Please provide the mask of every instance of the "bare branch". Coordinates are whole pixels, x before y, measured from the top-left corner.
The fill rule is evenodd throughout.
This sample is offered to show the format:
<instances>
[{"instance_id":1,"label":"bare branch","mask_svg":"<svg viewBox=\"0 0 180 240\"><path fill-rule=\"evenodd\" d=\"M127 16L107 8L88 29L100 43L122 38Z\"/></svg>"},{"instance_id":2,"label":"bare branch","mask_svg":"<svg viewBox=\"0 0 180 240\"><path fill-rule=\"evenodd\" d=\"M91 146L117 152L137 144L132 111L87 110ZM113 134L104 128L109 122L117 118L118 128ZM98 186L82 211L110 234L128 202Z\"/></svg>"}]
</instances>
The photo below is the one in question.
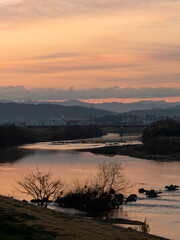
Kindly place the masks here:
<instances>
[{"instance_id":1,"label":"bare branch","mask_svg":"<svg viewBox=\"0 0 180 240\"><path fill-rule=\"evenodd\" d=\"M50 169L47 173L43 173L37 168L36 172L30 172L24 176L22 176L21 180L16 181L16 182L20 187L19 191L22 193L29 195L33 197L33 200L36 200L39 205L46 208L50 201L53 201L60 193L63 189L63 185L64 185L61 179L55 180L52 179L52 174Z\"/></svg>"},{"instance_id":2,"label":"bare branch","mask_svg":"<svg viewBox=\"0 0 180 240\"><path fill-rule=\"evenodd\" d=\"M121 163L110 161L112 162L104 162L100 164L99 163L98 169L99 167L99 171L96 177L96 185L98 185L100 189L101 188L103 192L107 192L111 190L112 189L114 189L116 193L120 192L124 192L125 189L129 187L130 187L130 183L127 179L124 173Z\"/></svg>"}]
</instances>

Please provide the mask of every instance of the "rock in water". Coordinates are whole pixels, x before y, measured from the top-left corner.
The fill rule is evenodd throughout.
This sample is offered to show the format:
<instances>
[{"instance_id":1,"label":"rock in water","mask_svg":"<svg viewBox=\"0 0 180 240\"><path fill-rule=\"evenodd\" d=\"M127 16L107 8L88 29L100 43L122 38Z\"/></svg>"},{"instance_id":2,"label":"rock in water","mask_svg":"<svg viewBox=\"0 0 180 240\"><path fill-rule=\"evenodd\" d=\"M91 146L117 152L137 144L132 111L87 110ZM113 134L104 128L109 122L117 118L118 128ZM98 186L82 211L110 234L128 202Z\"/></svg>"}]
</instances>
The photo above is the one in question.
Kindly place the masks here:
<instances>
[{"instance_id":1,"label":"rock in water","mask_svg":"<svg viewBox=\"0 0 180 240\"><path fill-rule=\"evenodd\" d=\"M126 204L128 202L136 202L137 198L137 195L135 194L131 194L131 196L130 194L126 200Z\"/></svg>"}]
</instances>

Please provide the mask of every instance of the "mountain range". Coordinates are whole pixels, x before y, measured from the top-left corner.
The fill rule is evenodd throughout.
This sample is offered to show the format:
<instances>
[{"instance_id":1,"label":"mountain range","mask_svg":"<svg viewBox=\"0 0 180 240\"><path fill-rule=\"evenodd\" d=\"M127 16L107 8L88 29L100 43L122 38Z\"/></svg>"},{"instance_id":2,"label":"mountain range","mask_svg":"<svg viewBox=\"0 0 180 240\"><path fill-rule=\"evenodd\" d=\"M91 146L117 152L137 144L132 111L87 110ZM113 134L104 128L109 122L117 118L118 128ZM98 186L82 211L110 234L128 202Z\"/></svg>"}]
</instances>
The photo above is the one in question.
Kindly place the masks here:
<instances>
[{"instance_id":1,"label":"mountain range","mask_svg":"<svg viewBox=\"0 0 180 240\"><path fill-rule=\"evenodd\" d=\"M180 102L175 102L157 101L141 101L129 103L116 102L106 103L107 102L99 103L89 103L78 100L74 99L76 100L69 100L62 102L52 102L63 106L72 106L91 107L98 109L102 109L104 110L111 111L115 112L120 113L128 112L134 110L152 110L157 108L161 108L164 109L169 107L173 107L179 105L180 105Z\"/></svg>"},{"instance_id":2,"label":"mountain range","mask_svg":"<svg viewBox=\"0 0 180 240\"><path fill-rule=\"evenodd\" d=\"M153 119L157 119L160 117L169 117L180 118L180 103L167 103L163 101L153 102L155 101L143 101L129 104L125 103L113 103L91 104L75 100L71 100L61 103L57 104L53 103L43 103L39 104L38 102L22 103L17 103L13 102L7 103L0 103L0 122L26 121L46 121L54 119L64 119L68 120L77 119L91 119L90 123L106 123L108 122L115 123L123 121L124 117L131 116L137 116L146 119L147 115L152 116ZM104 107L104 109L99 109L102 108Z\"/></svg>"},{"instance_id":3,"label":"mountain range","mask_svg":"<svg viewBox=\"0 0 180 240\"><path fill-rule=\"evenodd\" d=\"M1 122L12 121L37 121L42 120L46 121L52 119L58 119L62 118L67 119L77 119L88 118L101 117L107 115L111 115L115 113L109 111L96 109L91 107L92 108L87 108L79 106L63 106L55 104L27 104L15 103L11 102L13 103L0 103L0 120Z\"/></svg>"},{"instance_id":4,"label":"mountain range","mask_svg":"<svg viewBox=\"0 0 180 240\"><path fill-rule=\"evenodd\" d=\"M128 122L130 121L130 123L146 123L156 121L159 119L166 118L172 118L175 120L176 120L180 121L180 105L176 106L170 107L163 109L164 108L159 108L148 110L135 110L124 113L122 113L115 115L108 115L101 117L96 118L93 120L95 123L102 124L116 124Z\"/></svg>"}]
</instances>

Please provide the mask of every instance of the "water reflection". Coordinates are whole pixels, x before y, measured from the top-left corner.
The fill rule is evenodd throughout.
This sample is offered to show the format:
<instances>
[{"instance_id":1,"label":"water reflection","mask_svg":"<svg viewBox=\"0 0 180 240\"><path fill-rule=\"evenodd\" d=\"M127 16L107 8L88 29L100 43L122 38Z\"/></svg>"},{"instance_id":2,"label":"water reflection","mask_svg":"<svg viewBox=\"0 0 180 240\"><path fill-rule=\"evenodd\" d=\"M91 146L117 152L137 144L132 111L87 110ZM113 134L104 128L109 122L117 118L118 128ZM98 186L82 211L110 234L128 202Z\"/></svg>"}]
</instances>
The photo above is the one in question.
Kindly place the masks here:
<instances>
[{"instance_id":1,"label":"water reflection","mask_svg":"<svg viewBox=\"0 0 180 240\"><path fill-rule=\"evenodd\" d=\"M17 148L8 148L6 149L1 149L0 152L0 164L5 163L13 163L22 159L26 157L27 156L34 154L34 151L33 150Z\"/></svg>"},{"instance_id":2,"label":"water reflection","mask_svg":"<svg viewBox=\"0 0 180 240\"><path fill-rule=\"evenodd\" d=\"M24 151L25 147L22 152L16 157L10 158L4 155L1 159L0 172L0 193L4 195L12 195L22 199L27 197L21 196L14 190L15 180L21 178L21 175L30 170L35 170L37 166L43 171L47 171L50 167L55 177L60 177L70 184L77 179L82 179L93 176L96 173L98 164L104 161L116 161L121 163L124 169L126 175L135 185L131 191L131 193L137 193L138 188L144 187L148 189L162 190L163 192L158 199L149 199L143 195L139 195L139 200L135 203L128 203L118 210L115 210L111 212L109 217L120 218L125 218L135 220L144 221L145 217L149 221L152 234L160 235L172 239L180 240L180 191L172 192L164 191L164 187L171 184L180 185L180 161L168 162L161 162L150 160L139 159L125 156L117 156L111 157L100 155L96 155L86 152L78 152L70 150L61 150L61 151L50 149L37 149L33 151Z\"/></svg>"},{"instance_id":3,"label":"water reflection","mask_svg":"<svg viewBox=\"0 0 180 240\"><path fill-rule=\"evenodd\" d=\"M51 203L49 207L51 209L64 213L66 213L80 217L91 219L95 219L104 223L111 223L111 224L123 227L130 228L134 230L146 233L150 233L151 229L150 230L150 225L146 218L142 222L135 220L129 220L129 217L127 213L123 211L123 206L118 207L118 211L114 209L113 209L110 211L98 213L94 213L92 216L92 213L80 211L75 209L69 208L65 208L59 207L57 203Z\"/></svg>"}]
</instances>

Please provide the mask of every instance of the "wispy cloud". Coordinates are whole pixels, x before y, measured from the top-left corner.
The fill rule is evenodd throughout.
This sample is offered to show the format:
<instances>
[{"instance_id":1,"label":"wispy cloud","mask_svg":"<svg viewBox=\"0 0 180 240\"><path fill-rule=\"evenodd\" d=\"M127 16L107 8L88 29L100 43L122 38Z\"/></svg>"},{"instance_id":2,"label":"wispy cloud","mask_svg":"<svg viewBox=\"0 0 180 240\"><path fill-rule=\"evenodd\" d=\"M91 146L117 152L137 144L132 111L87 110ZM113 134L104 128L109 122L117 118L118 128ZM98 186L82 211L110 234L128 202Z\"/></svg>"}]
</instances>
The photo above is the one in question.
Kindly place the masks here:
<instances>
[{"instance_id":1,"label":"wispy cloud","mask_svg":"<svg viewBox=\"0 0 180 240\"><path fill-rule=\"evenodd\" d=\"M0 65L0 71L2 73L41 73L53 73L64 72L87 71L94 70L127 69L134 68L144 66L144 62L135 62L134 59L138 60L135 56L131 61L125 61L121 55L114 55L116 56L110 55L83 55L76 53L54 53L56 54L51 54L43 56L34 57L33 60L22 61L8 62ZM42 61L44 60L48 60L51 59L51 61Z\"/></svg>"},{"instance_id":2,"label":"wispy cloud","mask_svg":"<svg viewBox=\"0 0 180 240\"><path fill-rule=\"evenodd\" d=\"M32 59L37 60L50 59L61 58L65 58L63 59L68 58L72 58L82 56L84 55L82 53L70 52L57 52L59 53L54 53L45 55L37 56Z\"/></svg>"},{"instance_id":3,"label":"wispy cloud","mask_svg":"<svg viewBox=\"0 0 180 240\"><path fill-rule=\"evenodd\" d=\"M65 87L73 86L81 88L84 87L102 86L107 87L114 85L121 87L164 86L180 87L180 78L179 74L180 64L179 26L180 20L180 0L73 0L0 0L0 42L1 46L0 67L0 85L6 84L21 85L28 87L46 87L50 86ZM33 94L34 92L28 93L26 89L21 93ZM161 27L158 23L163 23L165 27ZM171 27L168 23L176 23ZM6 31L1 31L2 27Z\"/></svg>"},{"instance_id":4,"label":"wispy cloud","mask_svg":"<svg viewBox=\"0 0 180 240\"><path fill-rule=\"evenodd\" d=\"M34 20L32 19L53 18L62 18L71 16L75 16L91 14L97 13L99 14L109 12L107 13L114 12L130 11L137 12L144 10L148 10L159 11L159 9L163 10L168 9L175 10L173 11L177 12L180 6L179 0L147 0L149 1L141 0L98 0L100 1L94 0L89 1L79 0L35 0L37 1L31 0L13 0L15 1L0 2L0 17L1 21L4 20L8 20L12 19L18 21L22 19L27 19ZM169 12L170 16L174 17L175 13Z\"/></svg>"},{"instance_id":5,"label":"wispy cloud","mask_svg":"<svg viewBox=\"0 0 180 240\"><path fill-rule=\"evenodd\" d=\"M167 50L163 52L160 52L160 51L151 55L150 57L155 60L156 58L156 60L171 61L179 62L180 60L180 49L176 50L168 51Z\"/></svg>"},{"instance_id":6,"label":"wispy cloud","mask_svg":"<svg viewBox=\"0 0 180 240\"><path fill-rule=\"evenodd\" d=\"M138 83L136 82L143 83L147 83L146 87L147 86L149 81L150 85L157 85L157 81L159 85L162 86L163 84L166 85L170 82L176 84L178 87L180 80L180 71L179 73L165 74L154 74L148 75L150 74L144 74L140 76L132 78L124 78L126 77L112 78L114 79L107 77L99 78L98 81L105 82L110 82L118 84L118 83L123 82L127 84L125 85L129 85L133 82ZM144 84L139 84L142 85Z\"/></svg>"},{"instance_id":7,"label":"wispy cloud","mask_svg":"<svg viewBox=\"0 0 180 240\"><path fill-rule=\"evenodd\" d=\"M170 87L168 86L179 87L180 85L180 72L178 68L178 61L179 56L177 51L178 47L174 49L170 47L165 50L164 48L157 50L152 53L137 55L103 54L95 55L69 52L55 53L34 57L30 60L23 61L5 62L0 63L1 80L7 76L11 76L12 80L15 76L17 80L22 79L21 84L28 75L29 82L31 79L36 79L40 86L45 81L50 82L45 86L61 86L65 87L73 85L74 86L82 87L82 84L87 87L98 86L102 86L102 82L107 87L114 85L122 87L128 86L134 86L138 87L147 86L163 86ZM173 67L173 71L159 67L159 62L163 62L167 65ZM174 65L175 60L177 61Z\"/></svg>"}]
</instances>

